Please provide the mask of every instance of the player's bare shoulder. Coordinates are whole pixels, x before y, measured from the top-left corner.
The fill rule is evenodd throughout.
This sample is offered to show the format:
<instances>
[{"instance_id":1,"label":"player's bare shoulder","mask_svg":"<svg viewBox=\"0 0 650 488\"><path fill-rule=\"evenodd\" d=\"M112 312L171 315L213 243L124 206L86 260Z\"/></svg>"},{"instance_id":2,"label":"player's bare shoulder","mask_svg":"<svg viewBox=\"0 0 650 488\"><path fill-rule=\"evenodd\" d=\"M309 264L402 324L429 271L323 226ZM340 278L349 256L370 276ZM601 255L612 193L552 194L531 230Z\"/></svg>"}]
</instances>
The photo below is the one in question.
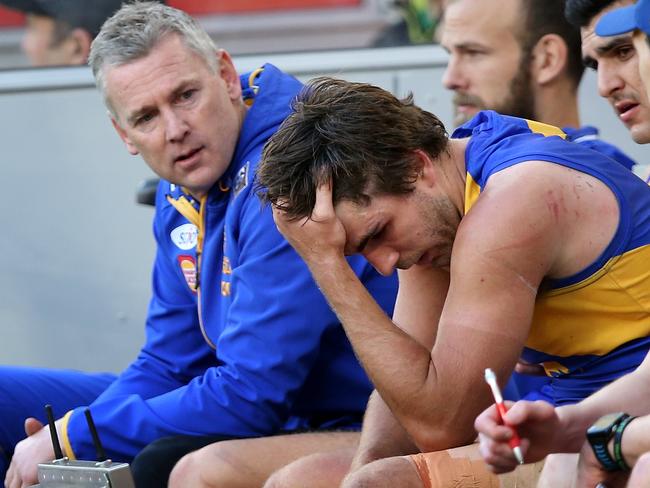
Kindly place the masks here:
<instances>
[{"instance_id":1,"label":"player's bare shoulder","mask_svg":"<svg viewBox=\"0 0 650 488\"><path fill-rule=\"evenodd\" d=\"M605 249L615 234L619 220L619 209L615 195L607 185L592 175L557 164L543 161L530 161L511 166L492 175L483 189L476 203L466 215L462 227L458 232L478 233L503 244L528 246L531 252L548 251L553 256L547 277L561 277L571 275L581 270L596 259Z\"/></svg>"}]
</instances>

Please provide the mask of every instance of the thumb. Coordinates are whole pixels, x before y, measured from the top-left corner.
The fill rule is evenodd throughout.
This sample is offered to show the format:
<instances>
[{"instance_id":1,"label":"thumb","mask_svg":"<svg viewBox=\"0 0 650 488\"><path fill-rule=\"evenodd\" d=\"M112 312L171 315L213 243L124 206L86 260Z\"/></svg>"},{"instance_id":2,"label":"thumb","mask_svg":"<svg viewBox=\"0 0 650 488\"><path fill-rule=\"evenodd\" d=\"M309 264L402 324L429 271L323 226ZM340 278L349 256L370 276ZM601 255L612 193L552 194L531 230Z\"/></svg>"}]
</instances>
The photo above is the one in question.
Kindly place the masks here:
<instances>
[{"instance_id":1,"label":"thumb","mask_svg":"<svg viewBox=\"0 0 650 488\"><path fill-rule=\"evenodd\" d=\"M36 418L30 417L25 420L24 426L26 435L30 436L41 430L43 428L44 424Z\"/></svg>"}]
</instances>

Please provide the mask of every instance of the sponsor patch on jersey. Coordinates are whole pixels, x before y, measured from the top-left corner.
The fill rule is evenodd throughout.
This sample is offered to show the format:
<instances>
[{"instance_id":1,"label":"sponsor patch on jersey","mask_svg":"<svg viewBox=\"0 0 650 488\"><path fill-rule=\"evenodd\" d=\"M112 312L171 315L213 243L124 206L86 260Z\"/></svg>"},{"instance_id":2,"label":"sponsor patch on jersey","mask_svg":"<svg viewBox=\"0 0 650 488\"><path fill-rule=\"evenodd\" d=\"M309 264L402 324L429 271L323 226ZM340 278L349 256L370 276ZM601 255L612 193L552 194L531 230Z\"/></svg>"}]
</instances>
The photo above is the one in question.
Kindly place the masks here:
<instances>
[{"instance_id":1,"label":"sponsor patch on jersey","mask_svg":"<svg viewBox=\"0 0 650 488\"><path fill-rule=\"evenodd\" d=\"M175 245L182 250L188 250L193 248L197 245L198 229L194 224L188 223L177 227L171 231L170 236Z\"/></svg>"},{"instance_id":2,"label":"sponsor patch on jersey","mask_svg":"<svg viewBox=\"0 0 650 488\"><path fill-rule=\"evenodd\" d=\"M193 256L185 255L179 255L177 258L183 275L190 290L196 291L196 261Z\"/></svg>"},{"instance_id":3,"label":"sponsor patch on jersey","mask_svg":"<svg viewBox=\"0 0 650 488\"><path fill-rule=\"evenodd\" d=\"M235 178L233 189L234 198L244 189L248 186L248 177L250 162L248 161L238 172Z\"/></svg>"}]
</instances>

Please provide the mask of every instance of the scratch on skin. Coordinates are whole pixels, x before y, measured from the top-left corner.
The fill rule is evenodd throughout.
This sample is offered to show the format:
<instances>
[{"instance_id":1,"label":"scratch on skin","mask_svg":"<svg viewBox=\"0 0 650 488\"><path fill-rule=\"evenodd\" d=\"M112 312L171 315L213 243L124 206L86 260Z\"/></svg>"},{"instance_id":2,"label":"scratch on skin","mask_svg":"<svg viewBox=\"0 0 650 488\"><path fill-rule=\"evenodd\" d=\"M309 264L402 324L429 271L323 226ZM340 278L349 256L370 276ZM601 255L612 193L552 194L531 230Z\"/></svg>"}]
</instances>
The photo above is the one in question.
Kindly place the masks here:
<instances>
[{"instance_id":1,"label":"scratch on skin","mask_svg":"<svg viewBox=\"0 0 650 488\"><path fill-rule=\"evenodd\" d=\"M534 295L536 295L538 290L537 291L537 287L536 287L522 276L520 274L516 273L517 278L530 290L531 290Z\"/></svg>"},{"instance_id":2,"label":"scratch on skin","mask_svg":"<svg viewBox=\"0 0 650 488\"><path fill-rule=\"evenodd\" d=\"M563 194L561 192L559 196L556 196L554 190L548 190L546 193L546 204L549 211L553 216L556 223L560 221L560 210L567 214L568 210L565 203Z\"/></svg>"}]
</instances>

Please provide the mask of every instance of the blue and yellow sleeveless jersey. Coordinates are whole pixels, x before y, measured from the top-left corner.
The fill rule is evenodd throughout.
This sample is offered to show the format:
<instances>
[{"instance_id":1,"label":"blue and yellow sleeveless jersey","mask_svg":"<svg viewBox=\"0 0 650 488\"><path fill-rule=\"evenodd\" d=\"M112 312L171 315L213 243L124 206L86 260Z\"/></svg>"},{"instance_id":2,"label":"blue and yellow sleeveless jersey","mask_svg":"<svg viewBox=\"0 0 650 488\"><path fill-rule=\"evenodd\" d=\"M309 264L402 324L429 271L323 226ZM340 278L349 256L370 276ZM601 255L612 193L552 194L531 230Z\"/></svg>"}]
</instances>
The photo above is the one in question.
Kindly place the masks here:
<instances>
[{"instance_id":1,"label":"blue and yellow sleeveless jersey","mask_svg":"<svg viewBox=\"0 0 650 488\"><path fill-rule=\"evenodd\" d=\"M493 173L525 161L540 160L562 165L594 176L607 185L615 195L620 209L620 222L612 241L598 259L578 274L558 280L545 280L538 292L530 334L522 356L525 361L543 364L549 378L541 390L528 396L560 404L579 401L611 381L635 369L645 357L650 345L650 187L634 174L600 153L565 140L566 136L559 128L484 110L454 132L452 138L471 137L465 153L467 173L465 200L465 212L469 211Z\"/></svg>"}]
</instances>

